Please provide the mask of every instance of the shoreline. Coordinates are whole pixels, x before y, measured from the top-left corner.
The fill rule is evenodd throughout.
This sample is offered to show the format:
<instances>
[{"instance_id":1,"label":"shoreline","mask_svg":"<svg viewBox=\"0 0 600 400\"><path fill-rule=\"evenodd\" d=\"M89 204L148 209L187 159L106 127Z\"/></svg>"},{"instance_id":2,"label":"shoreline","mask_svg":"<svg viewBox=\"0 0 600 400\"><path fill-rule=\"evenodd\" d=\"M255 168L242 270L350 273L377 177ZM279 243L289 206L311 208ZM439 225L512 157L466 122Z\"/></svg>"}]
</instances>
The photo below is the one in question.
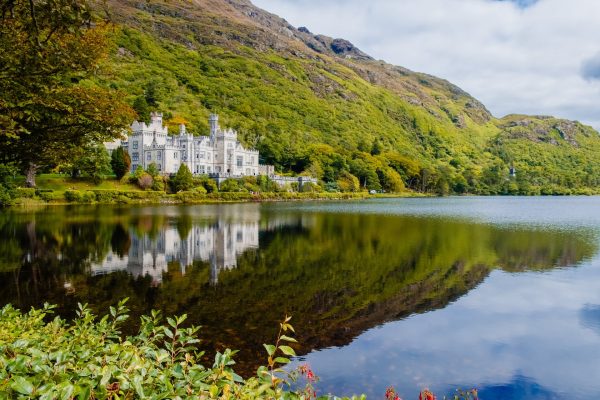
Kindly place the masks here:
<instances>
[{"instance_id":1,"label":"shoreline","mask_svg":"<svg viewBox=\"0 0 600 400\"><path fill-rule=\"evenodd\" d=\"M91 205L137 205L141 204L148 205L182 205L205 204L248 203L299 201L352 200L362 200L372 198L396 198L431 197L431 195L409 192L399 193L371 194L367 192L334 193L326 192L310 193L288 192L250 193L246 192L223 192L207 194L192 192L182 192L174 194L167 194L163 192L145 191L128 191L106 190L67 191L60 193L40 189L32 191L26 196L17 197L9 208L24 208L44 206Z\"/></svg>"}]
</instances>

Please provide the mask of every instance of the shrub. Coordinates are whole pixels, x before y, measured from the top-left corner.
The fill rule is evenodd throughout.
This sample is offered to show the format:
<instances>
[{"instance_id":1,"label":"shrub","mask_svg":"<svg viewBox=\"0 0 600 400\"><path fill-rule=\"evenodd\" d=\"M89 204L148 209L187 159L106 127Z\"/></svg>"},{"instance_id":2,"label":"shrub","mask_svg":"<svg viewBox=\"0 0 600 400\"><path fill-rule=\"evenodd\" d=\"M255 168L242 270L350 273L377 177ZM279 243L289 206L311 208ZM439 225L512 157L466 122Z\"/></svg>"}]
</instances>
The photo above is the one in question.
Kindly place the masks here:
<instances>
[{"instance_id":1,"label":"shrub","mask_svg":"<svg viewBox=\"0 0 600 400\"><path fill-rule=\"evenodd\" d=\"M15 191L16 196L22 198L34 198L36 194L36 189L34 188L16 188Z\"/></svg>"},{"instance_id":2,"label":"shrub","mask_svg":"<svg viewBox=\"0 0 600 400\"><path fill-rule=\"evenodd\" d=\"M59 200L64 199L63 195L61 193L57 193L52 190L38 190L37 193L38 197L43 200L47 202L50 202L54 200Z\"/></svg>"},{"instance_id":3,"label":"shrub","mask_svg":"<svg viewBox=\"0 0 600 400\"><path fill-rule=\"evenodd\" d=\"M92 191L67 190L64 194L65 199L70 202L90 203L96 201L96 194Z\"/></svg>"},{"instance_id":4,"label":"shrub","mask_svg":"<svg viewBox=\"0 0 600 400\"><path fill-rule=\"evenodd\" d=\"M204 195L207 194L207 191L204 186L198 186L191 190L195 193Z\"/></svg>"},{"instance_id":5,"label":"shrub","mask_svg":"<svg viewBox=\"0 0 600 400\"><path fill-rule=\"evenodd\" d=\"M147 173L143 173L139 178L138 177L137 184L141 189L146 190L152 187L154 181L151 175Z\"/></svg>"},{"instance_id":6,"label":"shrub","mask_svg":"<svg viewBox=\"0 0 600 400\"><path fill-rule=\"evenodd\" d=\"M301 192L308 193L318 192L322 191L321 187L311 182L306 182L302 184L301 188Z\"/></svg>"},{"instance_id":7,"label":"shrub","mask_svg":"<svg viewBox=\"0 0 600 400\"><path fill-rule=\"evenodd\" d=\"M220 192L239 192L244 191L244 188L240 185L240 181L236 179L230 179L227 179L220 184L219 187Z\"/></svg>"},{"instance_id":8,"label":"shrub","mask_svg":"<svg viewBox=\"0 0 600 400\"><path fill-rule=\"evenodd\" d=\"M1 184L0 185L0 207L4 207L12 205L13 203L14 192L5 186Z\"/></svg>"},{"instance_id":9,"label":"shrub","mask_svg":"<svg viewBox=\"0 0 600 400\"><path fill-rule=\"evenodd\" d=\"M154 191L165 191L165 178L159 175L155 177L153 177L153 183L151 189Z\"/></svg>"},{"instance_id":10,"label":"shrub","mask_svg":"<svg viewBox=\"0 0 600 400\"><path fill-rule=\"evenodd\" d=\"M194 179L194 186L202 186L206 189L207 193L211 193L218 192L218 187L215 181L207 176L202 176L202 177Z\"/></svg>"},{"instance_id":11,"label":"shrub","mask_svg":"<svg viewBox=\"0 0 600 400\"><path fill-rule=\"evenodd\" d=\"M198 351L198 326L183 327L187 315L167 319L167 324L163 326L161 314L155 310L142 318L138 333L123 340L120 327L127 318L127 309L123 300L117 307L110 307L110 314L97 319L86 306L80 305L72 324L58 317L50 319L54 306L45 305L43 309L33 309L24 314L8 305L0 310L0 377L0 394L7 398L89 399L126 398L172 398L235 399L291 399L306 400L317 397L312 385L316 378L313 372L305 365L290 374L281 369L295 353L292 347L295 340L289 336L293 329L287 316L280 324L280 330L274 345L264 345L268 358L268 364L259 368L256 376L245 380L232 369L234 351L227 349L216 354L212 367L205 367L199 363L202 353ZM298 378L306 379L306 386L294 385L300 389L289 389Z\"/></svg>"},{"instance_id":12,"label":"shrub","mask_svg":"<svg viewBox=\"0 0 600 400\"><path fill-rule=\"evenodd\" d=\"M129 180L130 183L138 184L137 183L139 179L145 172L142 166L138 166L135 171L131 174L130 175L128 180Z\"/></svg>"}]
</instances>

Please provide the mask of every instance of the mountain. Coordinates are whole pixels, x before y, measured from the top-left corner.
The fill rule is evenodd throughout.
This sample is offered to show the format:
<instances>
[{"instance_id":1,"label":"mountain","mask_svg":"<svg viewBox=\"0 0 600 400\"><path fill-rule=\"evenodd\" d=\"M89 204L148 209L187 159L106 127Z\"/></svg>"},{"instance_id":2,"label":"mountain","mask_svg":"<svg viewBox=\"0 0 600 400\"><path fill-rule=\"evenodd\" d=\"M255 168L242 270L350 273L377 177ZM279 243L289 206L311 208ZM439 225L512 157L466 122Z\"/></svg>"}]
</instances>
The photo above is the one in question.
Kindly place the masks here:
<instances>
[{"instance_id":1,"label":"mountain","mask_svg":"<svg viewBox=\"0 0 600 400\"><path fill-rule=\"evenodd\" d=\"M547 117L512 115L497 119L479 101L448 81L374 59L346 40L312 33L305 27L296 28L283 19L256 7L247 0L109 0L95 3L98 12L108 15L115 27L112 33L113 45L109 59L92 83L120 90L143 118L152 109L161 110L172 124L185 121L194 134L206 134L208 113L219 113L223 125L237 129L245 144L258 148L265 162L274 164L279 171L317 175L329 190L354 188L357 182L371 189L402 190L405 186L412 190L444 194L452 192L489 194L588 193L598 191L600 139L596 130L576 122ZM510 167L515 167L516 177L508 173Z\"/></svg>"}]
</instances>

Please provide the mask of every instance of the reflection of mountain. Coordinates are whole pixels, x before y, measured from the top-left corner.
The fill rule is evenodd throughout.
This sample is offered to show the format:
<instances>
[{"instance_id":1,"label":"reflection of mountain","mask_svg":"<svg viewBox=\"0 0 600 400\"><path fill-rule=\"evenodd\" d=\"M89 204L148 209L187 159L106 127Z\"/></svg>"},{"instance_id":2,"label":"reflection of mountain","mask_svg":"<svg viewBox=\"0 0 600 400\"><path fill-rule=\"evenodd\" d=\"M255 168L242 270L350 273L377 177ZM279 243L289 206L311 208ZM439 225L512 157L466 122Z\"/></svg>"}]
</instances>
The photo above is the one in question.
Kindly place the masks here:
<instances>
[{"instance_id":1,"label":"reflection of mountain","mask_svg":"<svg viewBox=\"0 0 600 400\"><path fill-rule=\"evenodd\" d=\"M248 249L257 249L259 245L259 220L252 222L243 222L239 223L219 221L209 225L195 225L182 237L177 227L167 227L160 230L151 238L148 234L138 235L133 229L129 231L131 242L127 255L120 256L112 249L101 262L91 263L91 275L95 276L123 270L136 277L150 276L155 284L162 282L162 275L168 271L169 262L178 262L180 266L182 275L186 273L186 268L192 265L194 261L203 261L210 264L210 279L212 284L217 284L219 272L225 269L229 270L237 267L237 257Z\"/></svg>"},{"instance_id":2,"label":"reflection of mountain","mask_svg":"<svg viewBox=\"0 0 600 400\"><path fill-rule=\"evenodd\" d=\"M276 321L286 313L292 314L301 345L296 349L302 354L317 348L347 344L366 329L412 314L444 307L482 282L494 268L501 268L513 272L574 265L595 253L597 246L581 235L551 229L505 228L450 219L369 214L304 212L279 206L241 205L185 207L85 208L78 212L55 210L24 216L14 216L10 224L0 225L0 234L16 238L16 249L2 253L16 255L6 264L17 266L8 273L0 273L0 302L12 302L24 309L48 301L60 304L63 315L75 309L77 302L84 302L101 311L125 297L129 297L133 317L160 308L167 315L188 313L190 323L202 325L202 338L207 350L229 347L243 350L238 359L240 371L251 373L263 356L262 343L269 343L275 334ZM229 267L230 272L218 274Z\"/></svg>"}]
</instances>

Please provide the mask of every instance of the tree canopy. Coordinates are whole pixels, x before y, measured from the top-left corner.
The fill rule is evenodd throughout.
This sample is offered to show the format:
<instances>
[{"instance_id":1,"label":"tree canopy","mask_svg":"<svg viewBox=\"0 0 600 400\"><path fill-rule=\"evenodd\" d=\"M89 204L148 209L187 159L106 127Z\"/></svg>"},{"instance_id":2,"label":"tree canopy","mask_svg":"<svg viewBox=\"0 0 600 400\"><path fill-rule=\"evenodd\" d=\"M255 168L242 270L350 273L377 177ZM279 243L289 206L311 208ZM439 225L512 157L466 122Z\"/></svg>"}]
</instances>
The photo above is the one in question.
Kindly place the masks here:
<instances>
[{"instance_id":1,"label":"tree canopy","mask_svg":"<svg viewBox=\"0 0 600 400\"><path fill-rule=\"evenodd\" d=\"M5 161L15 162L22 170L27 172L27 184L35 187L35 174L39 168L57 165L71 157L74 150L90 143L100 143L120 136L122 131L134 117L133 111L121 99L117 92L97 86L87 79L98 69L106 55L108 26L101 22L93 22L87 2L83 0L11 0L1 3L0 14L0 157Z\"/></svg>"}]
</instances>

